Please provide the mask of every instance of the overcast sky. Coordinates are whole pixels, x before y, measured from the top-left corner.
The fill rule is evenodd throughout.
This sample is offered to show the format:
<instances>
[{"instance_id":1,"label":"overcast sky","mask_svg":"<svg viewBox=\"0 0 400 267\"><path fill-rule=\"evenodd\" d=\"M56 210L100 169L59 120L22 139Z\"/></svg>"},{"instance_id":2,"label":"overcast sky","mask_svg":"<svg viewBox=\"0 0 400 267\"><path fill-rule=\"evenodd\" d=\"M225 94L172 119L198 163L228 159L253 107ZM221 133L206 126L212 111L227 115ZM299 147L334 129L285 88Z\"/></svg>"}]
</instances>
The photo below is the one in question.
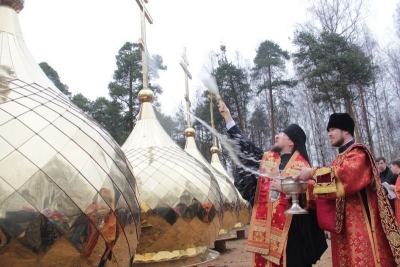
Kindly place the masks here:
<instances>
[{"instance_id":1,"label":"overcast sky","mask_svg":"<svg viewBox=\"0 0 400 267\"><path fill-rule=\"evenodd\" d=\"M258 45L265 40L271 40L292 53L293 47L289 38L292 38L296 23L303 22L306 18L306 0L149 0L147 7L154 21L152 25L146 23L148 51L152 54L160 54L169 69L162 73L158 83L163 87L164 93L160 99L165 113L172 114L183 101L184 89L184 75L179 63L184 46L186 47L190 71L194 79L188 82L191 96L200 85L199 76L208 58L209 51L218 51L221 44L227 45L229 59L234 61L234 53L238 52L251 63ZM140 10L135 0L25 0L25 7L19 14L20 21L24 38L31 53L38 63L45 61L57 71L63 83L68 85L72 94L81 93L92 100L100 96L108 96L108 84L112 79L115 68L115 56L125 42L137 42L140 37ZM397 0L370 0L370 15L368 19L369 26L380 42L387 42L393 34L393 16Z\"/></svg>"}]
</instances>

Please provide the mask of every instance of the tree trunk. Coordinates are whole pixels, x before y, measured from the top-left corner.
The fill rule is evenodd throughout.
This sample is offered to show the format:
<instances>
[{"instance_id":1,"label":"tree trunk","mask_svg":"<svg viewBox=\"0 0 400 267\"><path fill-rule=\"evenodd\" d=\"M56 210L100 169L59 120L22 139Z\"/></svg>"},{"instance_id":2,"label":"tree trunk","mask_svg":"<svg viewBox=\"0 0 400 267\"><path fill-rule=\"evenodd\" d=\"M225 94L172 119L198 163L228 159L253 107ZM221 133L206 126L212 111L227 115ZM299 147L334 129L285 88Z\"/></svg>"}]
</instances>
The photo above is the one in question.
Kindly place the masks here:
<instances>
[{"instance_id":1,"label":"tree trunk","mask_svg":"<svg viewBox=\"0 0 400 267\"><path fill-rule=\"evenodd\" d=\"M272 146L275 142L275 127L274 116L275 118L274 111L273 99L272 84L271 69L272 68L268 67L268 85L270 108L270 113L271 131L271 144Z\"/></svg>"},{"instance_id":2,"label":"tree trunk","mask_svg":"<svg viewBox=\"0 0 400 267\"><path fill-rule=\"evenodd\" d=\"M312 127L314 131L314 135L315 141L314 141L316 153L317 155L317 162L321 164L322 166L326 166L327 165L327 161L326 156L324 152L324 144L323 140L324 136L320 129L324 128L321 125L320 115L321 115L317 105L312 102L311 96L307 97L309 103L308 103L311 107L313 116L312 121L316 122L314 127ZM310 115L311 117L311 113L310 111Z\"/></svg>"},{"instance_id":3,"label":"tree trunk","mask_svg":"<svg viewBox=\"0 0 400 267\"><path fill-rule=\"evenodd\" d=\"M360 85L359 88L358 86L360 96L362 111L362 115L366 129L367 134L367 138L370 149L373 155L374 155L374 149L372 137L369 124L366 105L364 97L364 91Z\"/></svg>"},{"instance_id":4,"label":"tree trunk","mask_svg":"<svg viewBox=\"0 0 400 267\"><path fill-rule=\"evenodd\" d=\"M381 109L379 104L379 100L377 96L377 90L374 83L374 87L373 90L374 94L373 94L375 106L377 113L377 115L375 121L376 126L377 130L378 146L379 151L379 155L385 155L386 153L386 147L383 138L382 132L382 128L381 128L383 124L382 122L382 118Z\"/></svg>"},{"instance_id":5,"label":"tree trunk","mask_svg":"<svg viewBox=\"0 0 400 267\"><path fill-rule=\"evenodd\" d=\"M238 94L236 90L235 86L232 80L232 76L229 77L231 87L234 94L234 100L238 114L239 126L243 134L246 134L245 125L243 116L239 102L238 95Z\"/></svg>"},{"instance_id":6,"label":"tree trunk","mask_svg":"<svg viewBox=\"0 0 400 267\"><path fill-rule=\"evenodd\" d=\"M350 99L345 99L349 112L350 115L354 121L354 127L356 138L354 139L358 142L362 142L362 139L360 134L358 125L352 104Z\"/></svg>"},{"instance_id":7,"label":"tree trunk","mask_svg":"<svg viewBox=\"0 0 400 267\"><path fill-rule=\"evenodd\" d=\"M129 108L128 106L129 112L129 119L130 117L129 124L129 133L131 133L134 127L133 116L133 84L132 86L133 81L131 78L129 88Z\"/></svg>"}]
</instances>

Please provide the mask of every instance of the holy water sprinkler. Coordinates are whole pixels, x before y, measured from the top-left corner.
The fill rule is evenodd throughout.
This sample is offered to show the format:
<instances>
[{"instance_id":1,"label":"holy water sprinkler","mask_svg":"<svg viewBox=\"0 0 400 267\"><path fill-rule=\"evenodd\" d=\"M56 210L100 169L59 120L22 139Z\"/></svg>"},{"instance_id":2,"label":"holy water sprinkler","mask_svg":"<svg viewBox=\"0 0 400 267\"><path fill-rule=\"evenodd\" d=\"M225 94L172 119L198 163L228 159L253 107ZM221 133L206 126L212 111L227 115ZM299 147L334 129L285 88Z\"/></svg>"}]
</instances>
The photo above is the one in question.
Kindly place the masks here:
<instances>
[{"instance_id":1,"label":"holy water sprinkler","mask_svg":"<svg viewBox=\"0 0 400 267\"><path fill-rule=\"evenodd\" d=\"M201 80L206 88L207 88L209 92L215 95L216 99L218 102L222 100L222 99L219 93L218 87L216 82L215 77L207 73L203 73L205 74L201 75Z\"/></svg>"}]
</instances>

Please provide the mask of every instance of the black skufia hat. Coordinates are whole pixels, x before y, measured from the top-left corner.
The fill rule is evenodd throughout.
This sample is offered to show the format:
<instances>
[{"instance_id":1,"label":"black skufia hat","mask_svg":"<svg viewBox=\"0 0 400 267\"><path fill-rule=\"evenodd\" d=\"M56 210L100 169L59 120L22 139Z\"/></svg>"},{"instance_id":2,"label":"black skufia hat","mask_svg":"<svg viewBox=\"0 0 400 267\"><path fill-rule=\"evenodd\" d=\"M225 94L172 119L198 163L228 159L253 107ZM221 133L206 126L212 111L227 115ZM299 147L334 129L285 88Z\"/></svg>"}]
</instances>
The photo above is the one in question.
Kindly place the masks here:
<instances>
[{"instance_id":1,"label":"black skufia hat","mask_svg":"<svg viewBox=\"0 0 400 267\"><path fill-rule=\"evenodd\" d=\"M353 137L354 135L354 121L348 113L334 113L330 115L329 121L327 126L327 130L329 133L329 128L336 128L344 131L348 131Z\"/></svg>"},{"instance_id":2,"label":"black skufia hat","mask_svg":"<svg viewBox=\"0 0 400 267\"><path fill-rule=\"evenodd\" d=\"M306 135L302 128L299 125L295 124L290 124L289 126L285 128L282 132L283 132L293 141L295 148L295 150L298 150L301 155L309 162L309 159L308 154L306 148Z\"/></svg>"}]
</instances>

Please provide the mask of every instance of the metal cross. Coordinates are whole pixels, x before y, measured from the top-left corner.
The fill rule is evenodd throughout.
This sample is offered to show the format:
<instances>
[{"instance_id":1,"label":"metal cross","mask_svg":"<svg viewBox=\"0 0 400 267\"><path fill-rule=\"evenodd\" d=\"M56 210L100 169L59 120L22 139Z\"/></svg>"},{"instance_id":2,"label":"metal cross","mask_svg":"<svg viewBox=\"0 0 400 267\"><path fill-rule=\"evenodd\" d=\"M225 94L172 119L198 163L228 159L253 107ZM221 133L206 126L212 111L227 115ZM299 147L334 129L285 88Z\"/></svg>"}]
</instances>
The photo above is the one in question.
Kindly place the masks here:
<instances>
[{"instance_id":1,"label":"metal cross","mask_svg":"<svg viewBox=\"0 0 400 267\"><path fill-rule=\"evenodd\" d=\"M184 52L182 54L182 58L179 63L180 63L181 66L185 73L185 93L186 107L187 115L186 113L187 119L187 127L189 128L191 127L190 114L190 110L191 104L189 98L188 78L192 79L192 76L188 69L189 64L186 53L186 48L184 48Z\"/></svg>"},{"instance_id":2,"label":"metal cross","mask_svg":"<svg viewBox=\"0 0 400 267\"><path fill-rule=\"evenodd\" d=\"M148 88L148 65L147 67L149 54L148 52L146 42L146 31L145 18L151 24L153 24L153 20L150 15L145 6L145 3L148 3L148 0L136 0L136 1L139 6L141 10L141 38L139 38L138 42L140 47L142 51L142 61L143 83L143 88L146 89Z\"/></svg>"}]
</instances>

